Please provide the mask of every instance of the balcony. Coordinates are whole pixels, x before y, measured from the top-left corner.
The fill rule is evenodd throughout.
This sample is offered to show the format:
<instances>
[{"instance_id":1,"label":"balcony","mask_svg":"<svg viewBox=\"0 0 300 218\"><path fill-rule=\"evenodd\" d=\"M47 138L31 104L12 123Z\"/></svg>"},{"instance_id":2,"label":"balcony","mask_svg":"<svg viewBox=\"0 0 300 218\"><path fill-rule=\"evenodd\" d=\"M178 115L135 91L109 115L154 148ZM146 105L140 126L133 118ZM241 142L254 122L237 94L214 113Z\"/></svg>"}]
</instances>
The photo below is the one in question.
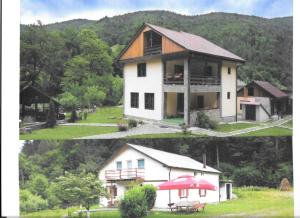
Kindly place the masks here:
<instances>
[{"instance_id":1,"label":"balcony","mask_svg":"<svg viewBox=\"0 0 300 218\"><path fill-rule=\"evenodd\" d=\"M144 56L151 55L160 54L162 49L161 44L159 45L154 45L150 47L144 47Z\"/></svg>"},{"instance_id":2,"label":"balcony","mask_svg":"<svg viewBox=\"0 0 300 218\"><path fill-rule=\"evenodd\" d=\"M139 179L143 179L144 177L144 169L132 168L128 169L114 170L106 170L105 173L105 179L108 180L128 180Z\"/></svg>"},{"instance_id":3,"label":"balcony","mask_svg":"<svg viewBox=\"0 0 300 218\"><path fill-rule=\"evenodd\" d=\"M192 77L190 80L190 85L220 85L220 79L212 77ZM164 79L164 84L167 85L183 85L184 83L183 75L176 75L172 76L166 76Z\"/></svg>"}]
</instances>

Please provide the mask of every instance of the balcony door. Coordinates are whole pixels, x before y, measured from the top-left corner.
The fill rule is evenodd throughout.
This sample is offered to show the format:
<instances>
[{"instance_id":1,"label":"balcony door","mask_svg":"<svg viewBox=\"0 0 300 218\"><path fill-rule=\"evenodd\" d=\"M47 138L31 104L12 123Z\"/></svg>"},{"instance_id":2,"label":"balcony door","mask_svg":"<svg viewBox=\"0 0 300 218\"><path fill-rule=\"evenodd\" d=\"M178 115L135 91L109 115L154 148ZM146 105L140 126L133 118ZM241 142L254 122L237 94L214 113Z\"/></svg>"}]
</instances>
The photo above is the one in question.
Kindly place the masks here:
<instances>
[{"instance_id":1,"label":"balcony door","mask_svg":"<svg viewBox=\"0 0 300 218\"><path fill-rule=\"evenodd\" d=\"M177 93L177 112L179 113L183 113L184 111L184 93Z\"/></svg>"}]
</instances>

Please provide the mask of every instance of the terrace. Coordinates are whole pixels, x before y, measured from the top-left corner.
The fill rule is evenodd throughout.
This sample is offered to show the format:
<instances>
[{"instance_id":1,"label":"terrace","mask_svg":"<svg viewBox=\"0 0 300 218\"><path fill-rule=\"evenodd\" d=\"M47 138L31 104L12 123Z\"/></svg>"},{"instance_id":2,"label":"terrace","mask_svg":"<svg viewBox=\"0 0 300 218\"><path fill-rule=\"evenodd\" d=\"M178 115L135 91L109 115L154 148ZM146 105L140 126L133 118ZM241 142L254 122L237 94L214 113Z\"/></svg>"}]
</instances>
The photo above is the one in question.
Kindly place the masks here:
<instances>
[{"instance_id":1,"label":"terrace","mask_svg":"<svg viewBox=\"0 0 300 218\"><path fill-rule=\"evenodd\" d=\"M134 168L127 168L129 169L111 170L106 170L105 172L105 176L106 180L110 181L113 180L126 180L143 179L144 177L144 169Z\"/></svg>"}]
</instances>

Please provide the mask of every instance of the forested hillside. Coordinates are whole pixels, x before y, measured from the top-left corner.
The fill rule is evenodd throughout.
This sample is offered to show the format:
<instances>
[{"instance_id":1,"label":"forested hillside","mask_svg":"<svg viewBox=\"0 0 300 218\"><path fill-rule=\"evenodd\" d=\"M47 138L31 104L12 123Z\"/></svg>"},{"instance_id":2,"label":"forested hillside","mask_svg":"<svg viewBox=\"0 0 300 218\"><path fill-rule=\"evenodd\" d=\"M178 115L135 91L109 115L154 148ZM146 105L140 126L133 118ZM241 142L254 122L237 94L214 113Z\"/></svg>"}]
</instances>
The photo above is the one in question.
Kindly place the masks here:
<instances>
[{"instance_id":1,"label":"forested hillside","mask_svg":"<svg viewBox=\"0 0 300 218\"><path fill-rule=\"evenodd\" d=\"M81 19L72 20L48 25L21 25L21 81L32 82L52 96L58 96L63 93L65 98L69 99L79 94L81 102L91 101L105 103L111 103L118 102L122 91L121 86L121 80L115 75L120 75L120 70L111 67L114 58L127 43L141 25L146 22L200 35L217 44L233 52L247 60L246 65L239 67L239 77L245 82L252 80L266 80L281 88L292 89L292 77L293 17L268 19L252 16L224 13L213 13L196 16L186 16L166 11L144 11L131 13L110 18L106 17L96 21ZM93 99L85 99L84 94L88 92ZM99 91L103 92L100 96L95 96ZM88 37L82 37L85 33ZM103 93L109 93L104 97ZM111 95L116 92L116 96Z\"/></svg>"},{"instance_id":2,"label":"forested hillside","mask_svg":"<svg viewBox=\"0 0 300 218\"><path fill-rule=\"evenodd\" d=\"M147 22L158 25L161 25L171 29L180 30L200 35L217 44L237 54L247 60L247 64L239 69L239 77L246 82L253 79L262 80L267 80L280 87L284 86L290 89L292 88L292 74L293 22L293 17L269 19L259 17L225 13L212 13L204 15L194 16L186 16L166 11L145 11L139 12L131 13L110 18L106 17L98 21L76 20L53 24L46 26L50 29L55 30L60 30L71 26L77 28L88 27L94 29L101 38L111 46L118 44L123 45L127 44L130 39L143 22Z\"/></svg>"}]
</instances>

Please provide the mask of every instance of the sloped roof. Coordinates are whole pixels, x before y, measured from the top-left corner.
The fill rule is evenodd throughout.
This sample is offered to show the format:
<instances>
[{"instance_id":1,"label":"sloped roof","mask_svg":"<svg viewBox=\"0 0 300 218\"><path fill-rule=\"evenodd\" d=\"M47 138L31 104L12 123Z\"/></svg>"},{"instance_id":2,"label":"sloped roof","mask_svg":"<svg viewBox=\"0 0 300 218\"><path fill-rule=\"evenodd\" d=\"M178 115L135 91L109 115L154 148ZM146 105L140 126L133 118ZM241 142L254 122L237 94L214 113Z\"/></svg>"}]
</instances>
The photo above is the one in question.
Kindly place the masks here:
<instances>
[{"instance_id":1,"label":"sloped roof","mask_svg":"<svg viewBox=\"0 0 300 218\"><path fill-rule=\"evenodd\" d=\"M165 36L180 45L188 50L192 51L216 56L223 57L243 62L245 62L246 61L242 58L225 49L224 49L217 45L200 36L181 31L180 32L172 30L162 27L147 23L146 24L146 25Z\"/></svg>"},{"instance_id":2,"label":"sloped roof","mask_svg":"<svg viewBox=\"0 0 300 218\"><path fill-rule=\"evenodd\" d=\"M268 82L266 81L259 81L255 80L252 82L256 84L260 87L273 96L277 98L288 97L288 95L280 90L280 89L274 86Z\"/></svg>"},{"instance_id":3,"label":"sloped roof","mask_svg":"<svg viewBox=\"0 0 300 218\"><path fill-rule=\"evenodd\" d=\"M207 166L206 167L205 169L203 163L201 163L189 157L172 153L159 150L142 146L133 144L126 144L130 147L163 164L169 167L179 168L184 169L197 170L205 172L220 173L222 173L221 172L211 167Z\"/></svg>"}]
</instances>

